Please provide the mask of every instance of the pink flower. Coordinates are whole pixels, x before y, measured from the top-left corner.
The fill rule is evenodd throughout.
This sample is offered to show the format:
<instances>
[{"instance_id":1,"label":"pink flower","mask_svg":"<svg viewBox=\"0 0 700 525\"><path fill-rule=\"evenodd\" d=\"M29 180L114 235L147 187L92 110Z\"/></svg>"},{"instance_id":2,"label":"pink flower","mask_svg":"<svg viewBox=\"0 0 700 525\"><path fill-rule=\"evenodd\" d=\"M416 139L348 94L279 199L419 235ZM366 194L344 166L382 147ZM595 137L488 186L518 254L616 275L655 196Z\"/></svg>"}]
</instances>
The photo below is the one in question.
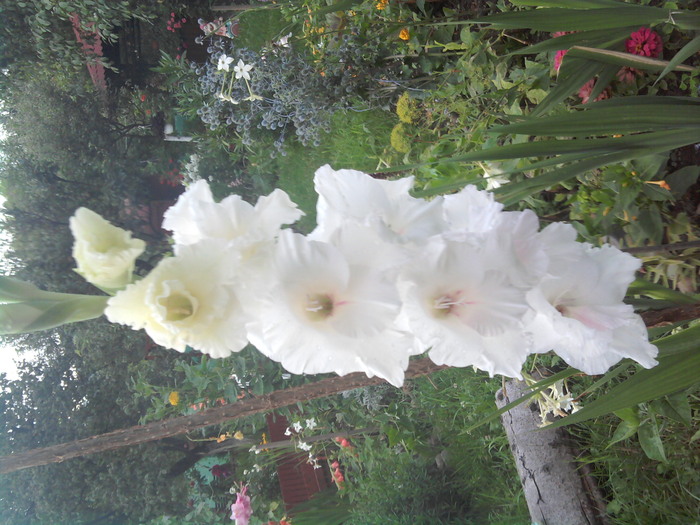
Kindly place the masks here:
<instances>
[{"instance_id":1,"label":"pink flower","mask_svg":"<svg viewBox=\"0 0 700 525\"><path fill-rule=\"evenodd\" d=\"M589 99L595 84L595 79L591 79L579 89L578 95L581 99L582 103L585 104L589 102ZM609 88L605 88L595 100L598 101L609 98L611 94Z\"/></svg>"},{"instance_id":2,"label":"pink flower","mask_svg":"<svg viewBox=\"0 0 700 525\"><path fill-rule=\"evenodd\" d=\"M558 50L555 55L554 61L554 65L555 71L559 71L564 56L568 51L568 49L564 50ZM572 31L560 31L552 34L553 39L554 38L573 33Z\"/></svg>"},{"instance_id":3,"label":"pink flower","mask_svg":"<svg viewBox=\"0 0 700 525\"><path fill-rule=\"evenodd\" d=\"M618 80L622 83L626 84L630 84L634 83L636 76L640 73L637 69L625 66L618 71L616 75Z\"/></svg>"},{"instance_id":4,"label":"pink flower","mask_svg":"<svg viewBox=\"0 0 700 525\"><path fill-rule=\"evenodd\" d=\"M642 27L637 31L632 33L626 43L626 49L628 53L630 53L642 56L657 58L661 55L663 44L661 38L657 33L646 27Z\"/></svg>"},{"instance_id":5,"label":"pink flower","mask_svg":"<svg viewBox=\"0 0 700 525\"><path fill-rule=\"evenodd\" d=\"M235 520L237 525L248 525L250 519L252 515L251 499L247 494L247 487L242 485L241 486L241 491L237 495L236 502L231 505L231 520Z\"/></svg>"}]
</instances>

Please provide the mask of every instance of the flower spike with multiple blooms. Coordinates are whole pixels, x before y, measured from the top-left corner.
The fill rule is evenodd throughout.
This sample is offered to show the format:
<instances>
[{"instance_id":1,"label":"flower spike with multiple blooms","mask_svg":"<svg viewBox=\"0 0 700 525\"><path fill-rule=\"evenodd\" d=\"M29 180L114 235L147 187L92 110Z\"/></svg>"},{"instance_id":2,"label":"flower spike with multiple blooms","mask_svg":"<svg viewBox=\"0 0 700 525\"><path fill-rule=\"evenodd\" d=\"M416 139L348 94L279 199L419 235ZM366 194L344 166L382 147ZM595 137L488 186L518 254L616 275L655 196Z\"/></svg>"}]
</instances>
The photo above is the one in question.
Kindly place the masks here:
<instances>
[{"instance_id":1,"label":"flower spike with multiple blooms","mask_svg":"<svg viewBox=\"0 0 700 525\"><path fill-rule=\"evenodd\" d=\"M317 227L308 237L283 228L303 215L286 193L276 190L253 205L234 195L216 203L206 181L194 182L165 215L164 226L173 232L174 253L138 282L129 285L133 264L144 245L84 208L71 220L80 274L117 290L105 309L108 320L144 330L159 344L182 352L189 346L213 357L226 357L249 343L294 374L363 372L401 387L410 356L426 352L436 364L476 367L487 372L519 378L527 355L552 351L586 374L601 374L623 358L630 357L645 367L655 366L656 347L649 343L643 321L623 300L640 262L610 245L600 248L577 242L574 227L556 223L541 230L534 212L506 212L490 193L468 186L456 194L425 200L410 195L413 179L379 180L361 172L322 166L313 181L318 192ZM93 228L104 229L110 242L92 245Z\"/></svg>"}]
</instances>

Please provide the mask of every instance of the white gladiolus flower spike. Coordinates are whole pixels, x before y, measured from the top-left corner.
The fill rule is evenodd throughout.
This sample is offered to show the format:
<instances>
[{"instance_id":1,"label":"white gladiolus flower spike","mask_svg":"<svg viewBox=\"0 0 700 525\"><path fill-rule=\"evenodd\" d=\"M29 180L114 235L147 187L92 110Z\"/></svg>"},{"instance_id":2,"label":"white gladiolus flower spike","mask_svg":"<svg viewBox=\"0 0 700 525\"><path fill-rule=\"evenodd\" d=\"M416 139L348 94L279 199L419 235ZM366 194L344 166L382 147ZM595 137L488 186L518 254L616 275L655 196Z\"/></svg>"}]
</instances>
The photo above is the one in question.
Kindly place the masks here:
<instances>
[{"instance_id":1,"label":"white gladiolus flower spike","mask_svg":"<svg viewBox=\"0 0 700 525\"><path fill-rule=\"evenodd\" d=\"M73 247L73 256L77 263L77 272L89 282L107 291L117 291L131 282L135 261L143 252L146 246L143 240L132 238L130 233L111 224L96 213L86 208L79 208L70 220L70 228L75 240Z\"/></svg>"},{"instance_id":2,"label":"white gladiolus flower spike","mask_svg":"<svg viewBox=\"0 0 700 525\"><path fill-rule=\"evenodd\" d=\"M134 329L145 329L147 333L157 344L183 352L188 346L216 358L225 357L242 349L247 343L244 325L247 318L243 311L237 294L236 267L231 256L217 242L203 241L196 245L183 247L177 256L162 260L154 270L141 280L131 285L110 299L105 314L111 322L128 325Z\"/></svg>"}]
</instances>

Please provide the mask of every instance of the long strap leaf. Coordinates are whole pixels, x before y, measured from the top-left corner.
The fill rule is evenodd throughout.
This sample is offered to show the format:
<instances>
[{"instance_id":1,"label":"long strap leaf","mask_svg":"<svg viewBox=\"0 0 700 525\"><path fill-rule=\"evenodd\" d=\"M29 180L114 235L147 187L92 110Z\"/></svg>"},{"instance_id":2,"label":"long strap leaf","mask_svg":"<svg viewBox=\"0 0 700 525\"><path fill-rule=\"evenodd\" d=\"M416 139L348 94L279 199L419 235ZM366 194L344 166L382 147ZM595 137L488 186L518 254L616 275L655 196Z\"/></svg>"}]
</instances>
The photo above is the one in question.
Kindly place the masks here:
<instances>
[{"instance_id":1,"label":"long strap leaf","mask_svg":"<svg viewBox=\"0 0 700 525\"><path fill-rule=\"evenodd\" d=\"M587 110L536 119L526 119L520 122L492 127L489 131L501 134L523 134L535 136L580 136L603 135L649 131L665 129L694 128L700 129L700 104L696 106L658 104L658 105L647 104L633 109L628 106L608 107L591 106Z\"/></svg>"},{"instance_id":2,"label":"long strap leaf","mask_svg":"<svg viewBox=\"0 0 700 525\"><path fill-rule=\"evenodd\" d=\"M699 52L700 52L700 35L698 35L677 52L675 56L669 61L666 67L655 81L655 85L657 83L671 71L680 66L683 61Z\"/></svg>"},{"instance_id":3,"label":"long strap leaf","mask_svg":"<svg viewBox=\"0 0 700 525\"><path fill-rule=\"evenodd\" d=\"M569 51L567 56L584 58L619 66L625 66L654 71L664 71L668 69L670 62L663 60L622 52L606 49L600 49L582 46L573 46ZM689 66L681 65L679 64L671 67L672 70L693 72L696 68Z\"/></svg>"},{"instance_id":4,"label":"long strap leaf","mask_svg":"<svg viewBox=\"0 0 700 525\"><path fill-rule=\"evenodd\" d=\"M559 74L558 82L532 112L532 117L542 116L579 89L591 79L598 75L605 68L601 63L574 57L567 56L563 59Z\"/></svg>"},{"instance_id":5,"label":"long strap leaf","mask_svg":"<svg viewBox=\"0 0 700 525\"><path fill-rule=\"evenodd\" d=\"M644 279L637 279L631 283L628 289L628 294L637 295L644 295L655 299L669 301L675 304L694 304L698 302L697 298Z\"/></svg>"},{"instance_id":6,"label":"long strap leaf","mask_svg":"<svg viewBox=\"0 0 700 525\"><path fill-rule=\"evenodd\" d=\"M629 26L617 29L606 29L602 30L577 32L551 38L535 44L522 48L511 53L511 55L532 54L549 51L555 51L569 49L576 45L600 48L607 48L612 46L627 39L632 32L637 30L638 26Z\"/></svg>"},{"instance_id":7,"label":"long strap leaf","mask_svg":"<svg viewBox=\"0 0 700 525\"><path fill-rule=\"evenodd\" d=\"M621 7L612 7L588 9L546 8L526 11L506 12L472 20L467 23L491 24L494 28L513 29L528 28L534 30L554 32L559 31L580 31L610 29L631 26L655 25L669 20L672 12L668 9L620 3ZM681 14L680 10L675 13Z\"/></svg>"},{"instance_id":8,"label":"long strap leaf","mask_svg":"<svg viewBox=\"0 0 700 525\"><path fill-rule=\"evenodd\" d=\"M614 0L511 0L511 3L517 6L550 7L557 7L575 9L590 9L602 7L619 7L625 3Z\"/></svg>"},{"instance_id":9,"label":"long strap leaf","mask_svg":"<svg viewBox=\"0 0 700 525\"><path fill-rule=\"evenodd\" d=\"M570 424L577 423L600 416L682 390L700 381L700 357L699 344L696 333L692 349L676 353L670 349L671 355L659 359L659 363L656 367L639 371L630 378L612 389L605 395L597 399L579 411L551 424L548 428L555 428ZM686 345L688 341L684 339L676 344ZM667 346L672 349L672 344Z\"/></svg>"}]
</instances>

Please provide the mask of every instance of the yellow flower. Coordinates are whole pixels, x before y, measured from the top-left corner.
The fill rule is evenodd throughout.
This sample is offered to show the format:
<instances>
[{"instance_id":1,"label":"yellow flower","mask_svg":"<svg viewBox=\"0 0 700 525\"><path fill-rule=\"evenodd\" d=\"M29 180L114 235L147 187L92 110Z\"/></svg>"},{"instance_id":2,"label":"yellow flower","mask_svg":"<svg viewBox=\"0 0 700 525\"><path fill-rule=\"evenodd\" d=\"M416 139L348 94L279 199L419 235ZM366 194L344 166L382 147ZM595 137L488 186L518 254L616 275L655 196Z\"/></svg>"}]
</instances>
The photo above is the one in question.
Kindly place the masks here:
<instances>
[{"instance_id":1,"label":"yellow flower","mask_svg":"<svg viewBox=\"0 0 700 525\"><path fill-rule=\"evenodd\" d=\"M173 391L169 393L168 399L169 403L174 406L178 405L178 404L180 400L179 394L177 391Z\"/></svg>"},{"instance_id":2,"label":"yellow flower","mask_svg":"<svg viewBox=\"0 0 700 525\"><path fill-rule=\"evenodd\" d=\"M239 440L243 440L244 438L244 436L242 432L240 431L236 431L233 435L234 439Z\"/></svg>"},{"instance_id":3,"label":"yellow flower","mask_svg":"<svg viewBox=\"0 0 700 525\"><path fill-rule=\"evenodd\" d=\"M410 33L408 29L406 28L402 28L399 34L399 38L402 40L406 41L410 39Z\"/></svg>"},{"instance_id":4,"label":"yellow flower","mask_svg":"<svg viewBox=\"0 0 700 525\"><path fill-rule=\"evenodd\" d=\"M405 123L411 124L417 121L420 116L420 111L418 107L418 102L410 96L408 92L404 92L398 100L397 102L396 111L399 120Z\"/></svg>"},{"instance_id":5,"label":"yellow flower","mask_svg":"<svg viewBox=\"0 0 700 525\"><path fill-rule=\"evenodd\" d=\"M385 10L388 4L388 0L378 0L375 6L377 10Z\"/></svg>"},{"instance_id":6,"label":"yellow flower","mask_svg":"<svg viewBox=\"0 0 700 525\"><path fill-rule=\"evenodd\" d=\"M399 123L392 129L390 137L390 144L397 152L402 153L406 153L410 151L411 147L411 143L410 139L407 135L407 127L404 123Z\"/></svg>"},{"instance_id":7,"label":"yellow flower","mask_svg":"<svg viewBox=\"0 0 700 525\"><path fill-rule=\"evenodd\" d=\"M216 437L216 442L219 443L223 442L224 441L228 438L228 435L226 434L221 434L217 439Z\"/></svg>"}]
</instances>

